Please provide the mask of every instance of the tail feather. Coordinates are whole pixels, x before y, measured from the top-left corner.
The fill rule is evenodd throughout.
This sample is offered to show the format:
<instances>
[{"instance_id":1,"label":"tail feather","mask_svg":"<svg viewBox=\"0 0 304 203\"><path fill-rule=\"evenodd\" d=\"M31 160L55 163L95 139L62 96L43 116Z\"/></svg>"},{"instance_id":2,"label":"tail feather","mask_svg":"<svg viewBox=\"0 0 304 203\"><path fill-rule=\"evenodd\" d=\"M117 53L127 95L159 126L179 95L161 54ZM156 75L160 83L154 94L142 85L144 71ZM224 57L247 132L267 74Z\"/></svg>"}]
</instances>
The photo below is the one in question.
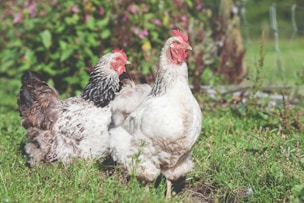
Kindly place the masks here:
<instances>
[{"instance_id":1,"label":"tail feather","mask_svg":"<svg viewBox=\"0 0 304 203\"><path fill-rule=\"evenodd\" d=\"M18 110L20 115L23 119L22 125L27 129L32 127L41 129L45 130L51 128L53 124L57 119L57 114L55 109L59 102L59 98L57 93L55 89L51 88L45 81L43 81L38 73L30 71L23 74L21 79L22 85L17 102L18 106Z\"/></svg>"},{"instance_id":2,"label":"tail feather","mask_svg":"<svg viewBox=\"0 0 304 203\"><path fill-rule=\"evenodd\" d=\"M30 81L34 79L32 78L37 78L35 79L40 80L41 77L35 72L25 72L22 76L21 80L22 84L22 85L19 96L18 101L19 110L21 108L23 109L30 108L33 102L33 99L31 95L30 88L26 88L27 85L28 87L31 83ZM34 83L31 84L34 85ZM33 88L31 88L31 89L35 89ZM21 117L21 114L20 115Z\"/></svg>"}]
</instances>

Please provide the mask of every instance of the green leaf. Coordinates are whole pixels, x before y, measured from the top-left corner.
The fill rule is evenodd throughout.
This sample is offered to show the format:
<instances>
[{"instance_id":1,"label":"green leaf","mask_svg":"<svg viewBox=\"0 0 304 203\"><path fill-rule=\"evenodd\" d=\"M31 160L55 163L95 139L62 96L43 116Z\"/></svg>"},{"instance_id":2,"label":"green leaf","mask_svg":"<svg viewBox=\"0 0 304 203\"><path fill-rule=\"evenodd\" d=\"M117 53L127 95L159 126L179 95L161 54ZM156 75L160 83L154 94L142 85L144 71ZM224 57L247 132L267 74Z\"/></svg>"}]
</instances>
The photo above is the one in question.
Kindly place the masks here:
<instances>
[{"instance_id":1,"label":"green leaf","mask_svg":"<svg viewBox=\"0 0 304 203\"><path fill-rule=\"evenodd\" d=\"M193 4L192 0L186 0L186 4L191 8L193 7Z\"/></svg>"},{"instance_id":2,"label":"green leaf","mask_svg":"<svg viewBox=\"0 0 304 203\"><path fill-rule=\"evenodd\" d=\"M0 61L1 65L0 66L0 73L6 72L12 68L13 68L16 62L16 61L15 57L12 57L16 55L16 52L12 49L5 49L7 50L3 50L0 56L3 59L1 60Z\"/></svg>"},{"instance_id":3,"label":"green leaf","mask_svg":"<svg viewBox=\"0 0 304 203\"><path fill-rule=\"evenodd\" d=\"M41 70L42 68L43 72L45 72L52 76L55 76L57 74L57 70L55 68L57 67L54 62L50 61L52 62L50 62L43 64L42 65Z\"/></svg>"},{"instance_id":4,"label":"green leaf","mask_svg":"<svg viewBox=\"0 0 304 203\"><path fill-rule=\"evenodd\" d=\"M170 21L170 19L169 15L165 15L162 20L162 22L164 26L168 26Z\"/></svg>"},{"instance_id":5,"label":"green leaf","mask_svg":"<svg viewBox=\"0 0 304 203\"><path fill-rule=\"evenodd\" d=\"M156 25L152 23L146 23L145 22L144 27L150 30L155 29Z\"/></svg>"},{"instance_id":6,"label":"green leaf","mask_svg":"<svg viewBox=\"0 0 304 203\"><path fill-rule=\"evenodd\" d=\"M64 41L62 40L59 41L59 45L61 49L62 50L66 50L68 44Z\"/></svg>"},{"instance_id":7,"label":"green leaf","mask_svg":"<svg viewBox=\"0 0 304 203\"><path fill-rule=\"evenodd\" d=\"M96 29L95 28L95 18L91 16L87 22L87 27L92 30Z\"/></svg>"},{"instance_id":8,"label":"green leaf","mask_svg":"<svg viewBox=\"0 0 304 203\"><path fill-rule=\"evenodd\" d=\"M65 24L58 24L56 27L56 28L55 32L58 33L62 33L66 28Z\"/></svg>"},{"instance_id":9,"label":"green leaf","mask_svg":"<svg viewBox=\"0 0 304 203\"><path fill-rule=\"evenodd\" d=\"M42 40L42 42L45 48L49 49L51 45L52 41L52 37L50 31L48 30L44 30L43 32L39 32L41 33L39 34Z\"/></svg>"},{"instance_id":10,"label":"green leaf","mask_svg":"<svg viewBox=\"0 0 304 203\"><path fill-rule=\"evenodd\" d=\"M68 58L73 54L73 50L71 49L65 49L67 50L63 51L60 57L60 60L61 62L66 60Z\"/></svg>"},{"instance_id":11,"label":"green leaf","mask_svg":"<svg viewBox=\"0 0 304 203\"><path fill-rule=\"evenodd\" d=\"M34 52L32 50L28 49L27 51L26 49L25 56L26 62L30 65L36 62L36 58Z\"/></svg>"},{"instance_id":12,"label":"green leaf","mask_svg":"<svg viewBox=\"0 0 304 203\"><path fill-rule=\"evenodd\" d=\"M0 72L4 72L8 71L9 72L8 70L13 67L14 67L15 60L14 62L14 60L7 60L9 61L2 62L2 63L0 67Z\"/></svg>"},{"instance_id":13,"label":"green leaf","mask_svg":"<svg viewBox=\"0 0 304 203\"><path fill-rule=\"evenodd\" d=\"M67 25L69 25L73 24L73 21L71 17L65 17L64 20Z\"/></svg>"},{"instance_id":14,"label":"green leaf","mask_svg":"<svg viewBox=\"0 0 304 203\"><path fill-rule=\"evenodd\" d=\"M61 57L61 53L60 52L56 52L54 53L50 53L49 55L50 59L55 60L59 59Z\"/></svg>"},{"instance_id":15,"label":"green leaf","mask_svg":"<svg viewBox=\"0 0 304 203\"><path fill-rule=\"evenodd\" d=\"M156 31L151 31L150 33L152 40L156 40L159 39L159 33Z\"/></svg>"},{"instance_id":16,"label":"green leaf","mask_svg":"<svg viewBox=\"0 0 304 203\"><path fill-rule=\"evenodd\" d=\"M99 28L103 28L107 26L109 22L109 18L105 18L102 20L97 21L97 23L96 23Z\"/></svg>"},{"instance_id":17,"label":"green leaf","mask_svg":"<svg viewBox=\"0 0 304 203\"><path fill-rule=\"evenodd\" d=\"M47 82L49 86L54 87L55 87L55 83L53 79L51 77Z\"/></svg>"},{"instance_id":18,"label":"green leaf","mask_svg":"<svg viewBox=\"0 0 304 203\"><path fill-rule=\"evenodd\" d=\"M92 50L87 48L83 50L85 54L86 55L90 57L92 61L93 60L96 59L96 55L91 51Z\"/></svg>"},{"instance_id":19,"label":"green leaf","mask_svg":"<svg viewBox=\"0 0 304 203\"><path fill-rule=\"evenodd\" d=\"M98 36L97 33L94 33L90 32L86 34L86 40L85 38L86 44L90 47L94 47L99 46L99 41L97 40Z\"/></svg>"},{"instance_id":20,"label":"green leaf","mask_svg":"<svg viewBox=\"0 0 304 203\"><path fill-rule=\"evenodd\" d=\"M149 74L150 72L149 66L150 68L152 65L152 64L146 61L142 61L141 65L143 66L139 68L141 68L141 72L145 75Z\"/></svg>"},{"instance_id":21,"label":"green leaf","mask_svg":"<svg viewBox=\"0 0 304 203\"><path fill-rule=\"evenodd\" d=\"M103 39L107 39L111 34L110 30L106 29L104 29L101 34L101 38Z\"/></svg>"},{"instance_id":22,"label":"green leaf","mask_svg":"<svg viewBox=\"0 0 304 203\"><path fill-rule=\"evenodd\" d=\"M75 13L74 13L72 17L74 23L76 24L79 19L79 15Z\"/></svg>"},{"instance_id":23,"label":"green leaf","mask_svg":"<svg viewBox=\"0 0 304 203\"><path fill-rule=\"evenodd\" d=\"M66 24L70 25L74 25L77 24L77 23L79 19L79 15L77 14L73 14L73 16L69 17L65 17L64 20L66 23Z\"/></svg>"},{"instance_id":24,"label":"green leaf","mask_svg":"<svg viewBox=\"0 0 304 203\"><path fill-rule=\"evenodd\" d=\"M144 15L144 19L147 20L154 18L154 14L152 13L148 13Z\"/></svg>"}]
</instances>

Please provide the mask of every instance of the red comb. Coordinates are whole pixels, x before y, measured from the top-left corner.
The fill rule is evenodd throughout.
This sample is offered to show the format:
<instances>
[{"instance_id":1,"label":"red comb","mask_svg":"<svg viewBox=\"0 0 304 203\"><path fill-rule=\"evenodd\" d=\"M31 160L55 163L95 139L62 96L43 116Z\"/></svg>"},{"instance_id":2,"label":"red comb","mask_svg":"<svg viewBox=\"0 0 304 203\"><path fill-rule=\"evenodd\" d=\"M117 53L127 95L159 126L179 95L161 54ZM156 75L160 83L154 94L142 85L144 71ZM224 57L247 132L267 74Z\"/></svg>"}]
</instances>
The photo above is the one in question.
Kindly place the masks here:
<instances>
[{"instance_id":1,"label":"red comb","mask_svg":"<svg viewBox=\"0 0 304 203\"><path fill-rule=\"evenodd\" d=\"M172 30L171 32L174 36L178 36L182 38L184 41L184 42L188 42L188 36L180 31L181 30L175 29L177 30Z\"/></svg>"},{"instance_id":2,"label":"red comb","mask_svg":"<svg viewBox=\"0 0 304 203\"><path fill-rule=\"evenodd\" d=\"M112 53L120 53L125 59L126 60L127 60L127 56L123 50L117 48L113 50Z\"/></svg>"}]
</instances>

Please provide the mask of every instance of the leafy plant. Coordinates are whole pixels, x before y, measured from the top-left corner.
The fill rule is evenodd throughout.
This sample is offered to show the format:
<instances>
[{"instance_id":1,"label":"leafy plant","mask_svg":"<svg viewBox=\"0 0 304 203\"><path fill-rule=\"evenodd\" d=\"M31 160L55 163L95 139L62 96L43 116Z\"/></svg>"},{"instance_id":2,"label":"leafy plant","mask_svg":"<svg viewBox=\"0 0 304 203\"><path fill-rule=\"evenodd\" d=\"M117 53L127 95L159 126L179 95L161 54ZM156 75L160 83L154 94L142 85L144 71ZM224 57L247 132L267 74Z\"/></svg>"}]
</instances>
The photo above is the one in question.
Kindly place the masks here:
<instances>
[{"instance_id":1,"label":"leafy plant","mask_svg":"<svg viewBox=\"0 0 304 203\"><path fill-rule=\"evenodd\" d=\"M190 76L196 85L201 84L201 76L206 64L211 67L217 56L211 54L214 50L212 46L211 31L209 22L212 16L209 9L204 8L202 1L187 1L183 4L179 1L133 1L129 0L123 1L117 0L113 1L81 0L74 1L70 0L62 2L58 1L7 1L2 3L1 12L7 15L0 15L0 19L3 23L0 27L0 59L0 75L14 79L19 79L22 73L27 70L32 70L40 72L47 79L51 78L49 82L61 93L76 94L88 81L87 73L100 56L114 48L121 48L126 52L132 62L132 67L127 68L135 80L154 82L154 73L157 67L158 58L161 48L168 37L170 29L177 27L188 32L191 43L194 49L189 58L190 66Z\"/></svg>"},{"instance_id":2,"label":"leafy plant","mask_svg":"<svg viewBox=\"0 0 304 203\"><path fill-rule=\"evenodd\" d=\"M258 62L256 62L254 71L252 71L249 77L250 82L251 80L252 86L252 87L248 101L247 108L247 113L252 114L257 114L261 108L259 104L258 103L258 99L256 96L256 94L260 91L264 81L263 75L264 59L265 55L264 50L264 34L262 33L260 44L259 57Z\"/></svg>"}]
</instances>

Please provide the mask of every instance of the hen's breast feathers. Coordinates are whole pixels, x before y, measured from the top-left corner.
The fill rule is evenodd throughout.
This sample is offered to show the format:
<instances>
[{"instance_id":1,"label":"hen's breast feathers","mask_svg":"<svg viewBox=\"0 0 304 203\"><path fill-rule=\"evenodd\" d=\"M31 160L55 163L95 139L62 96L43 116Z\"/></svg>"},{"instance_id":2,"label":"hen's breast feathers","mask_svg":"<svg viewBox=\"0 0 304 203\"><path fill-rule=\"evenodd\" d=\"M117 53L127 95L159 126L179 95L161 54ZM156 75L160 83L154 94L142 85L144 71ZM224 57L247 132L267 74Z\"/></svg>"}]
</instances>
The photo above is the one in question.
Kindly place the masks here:
<instances>
[{"instance_id":1,"label":"hen's breast feathers","mask_svg":"<svg viewBox=\"0 0 304 203\"><path fill-rule=\"evenodd\" d=\"M193 144L193 140L196 140L196 136L200 133L192 132L194 128L197 124L196 131L200 131L201 121L201 114L200 109L189 88L188 85L184 85L183 83L176 83L172 86L166 90L166 94L155 97L149 97L143 104L140 109L132 114L135 123L134 126L140 130L144 135L153 139L170 140L174 140L184 137L186 141L192 141L185 146L189 146Z\"/></svg>"}]
</instances>

